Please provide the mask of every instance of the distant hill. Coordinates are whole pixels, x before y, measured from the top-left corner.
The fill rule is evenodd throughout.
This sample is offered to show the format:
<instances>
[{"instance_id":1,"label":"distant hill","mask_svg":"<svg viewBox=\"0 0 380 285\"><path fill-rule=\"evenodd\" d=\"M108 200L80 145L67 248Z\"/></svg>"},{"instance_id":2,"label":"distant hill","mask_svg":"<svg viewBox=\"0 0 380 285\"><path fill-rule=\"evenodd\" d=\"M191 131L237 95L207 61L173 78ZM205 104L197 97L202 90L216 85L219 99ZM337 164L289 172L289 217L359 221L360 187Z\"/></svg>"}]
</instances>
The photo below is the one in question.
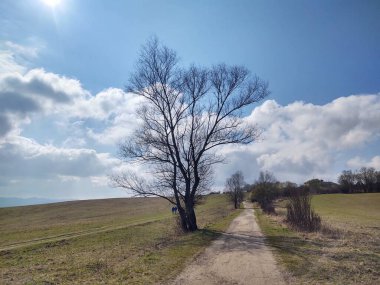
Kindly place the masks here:
<instances>
[{"instance_id":1,"label":"distant hill","mask_svg":"<svg viewBox=\"0 0 380 285\"><path fill-rule=\"evenodd\" d=\"M325 194L340 193L341 191L339 184L332 182L326 181L319 179L312 179L304 183L304 185L309 187L311 193L316 194Z\"/></svg>"},{"instance_id":2,"label":"distant hill","mask_svg":"<svg viewBox=\"0 0 380 285\"><path fill-rule=\"evenodd\" d=\"M29 198L25 198L7 197L0 197L0 206L1 208L5 207L24 206L28 205L45 204L53 203L58 202L62 202L63 200L54 199L36 198L37 197Z\"/></svg>"}]
</instances>

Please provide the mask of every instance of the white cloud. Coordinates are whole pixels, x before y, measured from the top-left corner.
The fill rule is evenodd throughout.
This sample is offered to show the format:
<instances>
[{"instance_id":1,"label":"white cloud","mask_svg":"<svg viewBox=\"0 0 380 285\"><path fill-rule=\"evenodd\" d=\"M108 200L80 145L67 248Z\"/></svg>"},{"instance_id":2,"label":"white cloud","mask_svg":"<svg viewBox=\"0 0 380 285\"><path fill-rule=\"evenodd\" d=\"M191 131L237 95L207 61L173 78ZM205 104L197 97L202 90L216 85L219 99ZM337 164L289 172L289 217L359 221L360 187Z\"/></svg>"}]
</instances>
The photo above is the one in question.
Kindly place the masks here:
<instances>
[{"instance_id":1,"label":"white cloud","mask_svg":"<svg viewBox=\"0 0 380 285\"><path fill-rule=\"evenodd\" d=\"M380 155L376 155L369 160L366 160L358 156L356 156L353 158L347 161L347 166L351 168L352 169L358 169L362 167L372 167L378 170L380 170Z\"/></svg>"},{"instance_id":2,"label":"white cloud","mask_svg":"<svg viewBox=\"0 0 380 285\"><path fill-rule=\"evenodd\" d=\"M311 142L320 144L324 146L345 149L357 146L379 136L380 128L380 94L375 95L361 95L338 98L330 103L322 106L298 102L292 103L286 106L280 106L275 101L271 100L266 101L263 105L254 110L248 120L255 122L266 131L264 136L272 139L281 140L283 139L295 142Z\"/></svg>"},{"instance_id":3,"label":"white cloud","mask_svg":"<svg viewBox=\"0 0 380 285\"><path fill-rule=\"evenodd\" d=\"M69 182L73 181L76 182L80 181L80 177L76 176L61 175L57 175L57 176L59 179L60 180L63 182Z\"/></svg>"},{"instance_id":4,"label":"white cloud","mask_svg":"<svg viewBox=\"0 0 380 285\"><path fill-rule=\"evenodd\" d=\"M24 74L14 73L5 74L0 77L0 89L2 93L15 94L23 98L35 100L37 102L41 105L44 105L44 99L48 99L56 103L70 102L76 99L84 98L89 96L88 92L82 88L80 82L77 80L58 75L53 73L47 72L43 69L32 69Z\"/></svg>"},{"instance_id":5,"label":"white cloud","mask_svg":"<svg viewBox=\"0 0 380 285\"><path fill-rule=\"evenodd\" d=\"M244 119L248 122L255 123L263 132L259 141L244 148L244 155L238 155L239 159L231 165L218 168L224 177L237 170L251 169L257 172L248 174L250 177L257 176L258 170L266 170L273 171L280 180L292 180L298 182L302 182L310 178L317 177L334 180L338 171L336 167L346 155L371 142L377 142L380 138L380 94L374 95L358 95L339 98L325 105L316 105L299 102L295 102L285 106L281 106L275 100L268 100L260 106L255 108L249 116ZM229 148L225 148L221 150L230 157L243 152ZM375 165L377 160L373 160L369 165ZM228 167L229 171L222 171Z\"/></svg>"},{"instance_id":6,"label":"white cloud","mask_svg":"<svg viewBox=\"0 0 380 285\"><path fill-rule=\"evenodd\" d=\"M57 177L61 179L71 177L86 177L99 175L103 175L114 168L119 166L121 162L107 153L99 153L92 149L80 148L59 148L52 145L42 145L33 140L22 137L11 137L0 145L0 175L5 179L21 177L30 177L43 179L47 177L52 178Z\"/></svg>"},{"instance_id":7,"label":"white cloud","mask_svg":"<svg viewBox=\"0 0 380 285\"><path fill-rule=\"evenodd\" d=\"M82 146L86 144L86 139L91 139L101 144L113 146L132 132L138 123L134 112L142 100L137 96L117 88L109 88L93 96L86 90L82 88L81 83L77 80L49 72L42 69L32 69L27 71L25 66L19 64L15 55L21 55L25 57L36 57L38 53L38 48L22 46L7 40L3 46L6 50L1 50L0 59L6 66L0 76L0 138L10 134L20 133L23 125L31 122L34 115L48 116L54 114L62 126L68 128L70 124L70 130L82 137L68 137L61 145L66 146ZM82 124L74 126L71 121L83 121Z\"/></svg>"},{"instance_id":8,"label":"white cloud","mask_svg":"<svg viewBox=\"0 0 380 285\"><path fill-rule=\"evenodd\" d=\"M27 70L27 66L30 61L38 57L39 50L41 49L41 45L36 45L36 41L33 40L34 44L31 46L22 45L9 41L0 41L0 74L11 73L23 73Z\"/></svg>"},{"instance_id":9,"label":"white cloud","mask_svg":"<svg viewBox=\"0 0 380 285\"><path fill-rule=\"evenodd\" d=\"M40 112L45 115L62 112L63 105L73 105L76 100L83 100L91 95L82 88L79 81L54 74L46 72L42 69L33 69L24 74L18 73L8 73L0 75L0 137L5 135L14 129L19 128L22 123L30 122L30 116Z\"/></svg>"},{"instance_id":10,"label":"white cloud","mask_svg":"<svg viewBox=\"0 0 380 285\"><path fill-rule=\"evenodd\" d=\"M6 48L13 51L13 53L14 53L27 58L36 58L38 55L38 48L33 46L26 46L20 45L10 41L6 41L5 44L4 44Z\"/></svg>"},{"instance_id":11,"label":"white cloud","mask_svg":"<svg viewBox=\"0 0 380 285\"><path fill-rule=\"evenodd\" d=\"M70 106L70 116L79 118L85 121L88 120L93 120L98 121L97 128L92 128L83 123L82 127L87 127L87 136L101 144L114 145L124 138L131 134L138 124L138 120L135 113L136 110L143 100L134 94L124 92L123 90L115 88L109 88L88 99L78 100L73 107ZM104 126L101 128L98 126Z\"/></svg>"},{"instance_id":12,"label":"white cloud","mask_svg":"<svg viewBox=\"0 0 380 285\"><path fill-rule=\"evenodd\" d=\"M91 176L90 179L91 183L96 187L101 187L108 186L110 183L109 177L107 176Z\"/></svg>"},{"instance_id":13,"label":"white cloud","mask_svg":"<svg viewBox=\"0 0 380 285\"><path fill-rule=\"evenodd\" d=\"M30 181L31 188L36 187L47 190L47 184L56 184L58 190L65 187L57 185L69 185L73 189L83 189L82 194L66 190L71 196L80 197L95 185L97 195L104 196L99 192L109 189L107 174L124 168L120 160L115 158L106 151L101 152L89 146L89 139L115 147L117 141L131 133L137 122L134 112L140 101L136 96L124 92L120 89L113 88L107 89L93 96L83 88L78 80L48 72L43 69L34 69L28 70L19 60L20 56L25 57L37 57L37 49L30 49L7 41L5 45L9 50L1 51L0 60L2 64L0 78L0 183L2 191L28 191L20 189ZM38 142L41 134L45 134L47 143L43 144ZM23 136L24 130L30 127L32 130L27 137ZM21 181L15 185L9 181ZM55 135L59 135L60 139L56 140Z\"/></svg>"},{"instance_id":14,"label":"white cloud","mask_svg":"<svg viewBox=\"0 0 380 285\"><path fill-rule=\"evenodd\" d=\"M0 75L6 73L20 73L24 72L26 68L15 60L13 53L7 50L0 50Z\"/></svg>"},{"instance_id":15,"label":"white cloud","mask_svg":"<svg viewBox=\"0 0 380 285\"><path fill-rule=\"evenodd\" d=\"M71 110L72 111L71 116L73 116L84 119L88 118L100 120L107 120L120 114L124 112L131 111L133 104L137 101L135 95L128 93L123 92L123 90L116 88L110 88L100 92L94 96L83 98L81 100L77 100Z\"/></svg>"},{"instance_id":16,"label":"white cloud","mask_svg":"<svg viewBox=\"0 0 380 285\"><path fill-rule=\"evenodd\" d=\"M38 51L7 42L8 51L0 51L0 185L9 184L9 181L21 181L16 185L24 185L30 180L40 186L46 182L68 185L77 185L76 189L87 187L86 191L93 188L104 189L108 186L107 174L127 169L142 170L135 165L124 165L108 153L114 151L118 142L128 137L139 124L135 111L143 101L137 96L116 88L110 88L93 95L82 87L80 81L39 69L28 70L16 60L16 53L28 57L37 56ZM272 170L278 179L299 182L315 177L334 180L341 169L337 169L337 165L347 165L353 168L364 166L380 167L380 153L374 153L372 159L367 161L354 152L370 143L374 144L380 140L380 94L358 95L339 98L325 105L317 105L301 102L296 102L283 106L270 99L254 109L250 115L245 118L246 123L255 124L262 130L262 136L258 142L245 146L226 146L217 151L226 155L228 163L220 165L215 169L216 187L222 187L226 178L237 170L242 170L248 181L253 182L260 170ZM40 132L53 141L47 144L40 143ZM33 125L37 125L27 136L24 131ZM39 130L39 121L43 127Z\"/></svg>"}]
</instances>

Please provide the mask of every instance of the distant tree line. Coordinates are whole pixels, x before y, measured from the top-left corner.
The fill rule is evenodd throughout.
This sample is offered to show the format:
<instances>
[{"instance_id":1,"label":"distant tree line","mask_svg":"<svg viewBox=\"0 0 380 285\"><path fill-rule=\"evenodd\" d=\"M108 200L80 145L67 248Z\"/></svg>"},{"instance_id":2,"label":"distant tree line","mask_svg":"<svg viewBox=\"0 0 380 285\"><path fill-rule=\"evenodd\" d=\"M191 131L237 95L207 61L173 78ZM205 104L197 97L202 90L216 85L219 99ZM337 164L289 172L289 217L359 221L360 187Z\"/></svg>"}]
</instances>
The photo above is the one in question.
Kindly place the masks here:
<instances>
[{"instance_id":1,"label":"distant tree line","mask_svg":"<svg viewBox=\"0 0 380 285\"><path fill-rule=\"evenodd\" d=\"M344 170L340 176L338 180L341 188L341 192L346 193L367 193L380 192L380 171L376 171L373 167L367 168L368 167L363 167L358 170L354 171L348 170Z\"/></svg>"},{"instance_id":2,"label":"distant tree line","mask_svg":"<svg viewBox=\"0 0 380 285\"><path fill-rule=\"evenodd\" d=\"M321 225L321 219L319 215L314 212L311 206L311 195L316 194L347 193L367 193L380 192L380 172L372 168L363 167L357 171L345 170L341 173L338 179L339 184L319 179L312 179L305 182L301 185L291 182L279 182L275 177L273 173L266 171L261 171L257 180L251 185L247 184L243 187L239 184L241 190L250 192L250 197L252 202L257 202L263 211L271 214L275 213L274 201L279 198L287 198L287 217L286 221L293 227L303 231L315 231L320 229Z\"/></svg>"},{"instance_id":3,"label":"distant tree line","mask_svg":"<svg viewBox=\"0 0 380 285\"><path fill-rule=\"evenodd\" d=\"M363 167L358 170L345 170L338 176L338 183L315 178L307 181L300 185L289 181L283 182L279 182L271 172L265 171L260 172L259 177L253 184L246 184L243 189L245 191L252 192L252 200L258 202L264 195L267 202L269 196L273 200L282 197L289 197L294 190L302 188L302 191L305 191L311 194L322 194L345 193L367 193L380 192L380 172L371 167L369 168Z\"/></svg>"},{"instance_id":4,"label":"distant tree line","mask_svg":"<svg viewBox=\"0 0 380 285\"><path fill-rule=\"evenodd\" d=\"M274 201L279 198L286 198L288 202L287 205L287 222L294 227L304 231L314 231L320 229L321 225L321 219L313 210L311 206L311 195L316 194L347 193L367 193L380 192L380 172L372 168L363 167L358 170L344 170L340 175L338 179L339 184L319 179L312 179L305 182L301 185L291 182L280 182L275 178L274 174L268 171L261 171L257 180L252 185L244 183L244 178L240 170L227 179L225 193L226 191L237 209L244 196L243 192L250 192L250 198L252 202L257 202L265 213L275 213Z\"/></svg>"},{"instance_id":5,"label":"distant tree line","mask_svg":"<svg viewBox=\"0 0 380 285\"><path fill-rule=\"evenodd\" d=\"M264 211L269 212L274 212L273 201L281 197L285 198L293 196L294 191L311 194L322 194L345 193L367 193L380 192L380 171L377 171L373 168L362 167L361 169L355 171L345 170L341 173L338 179L339 184L332 182L319 179L312 179L305 182L301 186L289 181L285 182L279 182L275 177L273 173L266 171L261 171L257 180L252 184L246 184L242 189L247 192L251 192L251 198L252 202L258 202Z\"/></svg>"}]
</instances>

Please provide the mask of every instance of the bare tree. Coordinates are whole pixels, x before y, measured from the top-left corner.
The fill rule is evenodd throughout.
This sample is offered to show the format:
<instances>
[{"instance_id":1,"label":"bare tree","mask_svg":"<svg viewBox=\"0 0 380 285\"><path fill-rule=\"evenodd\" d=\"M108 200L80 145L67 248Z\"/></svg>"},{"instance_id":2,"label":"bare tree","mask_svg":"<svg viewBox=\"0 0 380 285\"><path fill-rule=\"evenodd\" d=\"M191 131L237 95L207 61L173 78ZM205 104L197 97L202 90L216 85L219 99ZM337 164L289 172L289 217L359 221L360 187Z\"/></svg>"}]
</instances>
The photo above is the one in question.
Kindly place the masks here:
<instances>
[{"instance_id":1,"label":"bare tree","mask_svg":"<svg viewBox=\"0 0 380 285\"><path fill-rule=\"evenodd\" d=\"M134 161L145 164L150 175L144 177L131 172L112 176L115 185L132 191L141 196L159 196L169 201L177 206L181 219L181 224L184 231L193 231L198 229L194 208L197 196L210 188L212 180L212 166L224 159L214 151L218 146L230 144L247 144L252 142L260 135L254 126L245 124L241 117L243 108L261 100L268 95L267 84L255 76L251 77L247 69L239 66L228 66L221 64L208 69L192 66L187 69L179 68L177 54L172 50L159 44L158 39L152 39L143 47L135 71L131 76L127 90L145 98L145 103L137 112L143 126L136 130L131 140L120 145L120 154L128 162Z\"/></svg>"},{"instance_id":2,"label":"bare tree","mask_svg":"<svg viewBox=\"0 0 380 285\"><path fill-rule=\"evenodd\" d=\"M373 167L367 168L368 167L363 167L358 171L357 176L357 182L362 189L365 193L375 192L376 181L377 181L376 175L376 171Z\"/></svg>"},{"instance_id":3,"label":"bare tree","mask_svg":"<svg viewBox=\"0 0 380 285\"><path fill-rule=\"evenodd\" d=\"M231 177L226 180L226 186L225 184L226 191L234 205L235 209L239 208L240 204L243 200L244 196L243 192L243 188L245 184L244 179L244 177L241 171L236 171Z\"/></svg>"},{"instance_id":4,"label":"bare tree","mask_svg":"<svg viewBox=\"0 0 380 285\"><path fill-rule=\"evenodd\" d=\"M353 193L356 182L356 175L350 170L344 170L340 176L339 175L338 181L342 188L342 191L345 193Z\"/></svg>"},{"instance_id":5,"label":"bare tree","mask_svg":"<svg viewBox=\"0 0 380 285\"><path fill-rule=\"evenodd\" d=\"M259 184L266 186L268 185L272 185L276 183L277 181L277 180L274 175L274 174L268 171L260 171L259 176L256 182L255 183L256 185Z\"/></svg>"}]
</instances>

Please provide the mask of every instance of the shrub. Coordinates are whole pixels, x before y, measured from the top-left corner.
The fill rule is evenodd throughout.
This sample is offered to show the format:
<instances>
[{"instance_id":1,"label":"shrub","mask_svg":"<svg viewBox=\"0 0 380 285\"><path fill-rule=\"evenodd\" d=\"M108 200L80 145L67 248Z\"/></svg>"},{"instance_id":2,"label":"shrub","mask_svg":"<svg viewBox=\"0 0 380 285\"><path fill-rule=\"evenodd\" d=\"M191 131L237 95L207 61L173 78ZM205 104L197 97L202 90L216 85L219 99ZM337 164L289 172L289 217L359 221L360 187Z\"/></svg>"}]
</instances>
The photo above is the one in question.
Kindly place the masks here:
<instances>
[{"instance_id":1,"label":"shrub","mask_svg":"<svg viewBox=\"0 0 380 285\"><path fill-rule=\"evenodd\" d=\"M290 192L288 200L287 209L287 222L294 227L300 230L305 231L318 231L321 227L321 219L319 215L315 213L311 207L311 197L309 193L307 188L302 187Z\"/></svg>"},{"instance_id":2,"label":"shrub","mask_svg":"<svg viewBox=\"0 0 380 285\"><path fill-rule=\"evenodd\" d=\"M260 206L264 212L269 213L274 213L275 211L273 204L273 201L278 197L278 193L277 189L274 184L270 184L264 185L265 184L260 184L255 186L251 196L251 201L259 203Z\"/></svg>"}]
</instances>

